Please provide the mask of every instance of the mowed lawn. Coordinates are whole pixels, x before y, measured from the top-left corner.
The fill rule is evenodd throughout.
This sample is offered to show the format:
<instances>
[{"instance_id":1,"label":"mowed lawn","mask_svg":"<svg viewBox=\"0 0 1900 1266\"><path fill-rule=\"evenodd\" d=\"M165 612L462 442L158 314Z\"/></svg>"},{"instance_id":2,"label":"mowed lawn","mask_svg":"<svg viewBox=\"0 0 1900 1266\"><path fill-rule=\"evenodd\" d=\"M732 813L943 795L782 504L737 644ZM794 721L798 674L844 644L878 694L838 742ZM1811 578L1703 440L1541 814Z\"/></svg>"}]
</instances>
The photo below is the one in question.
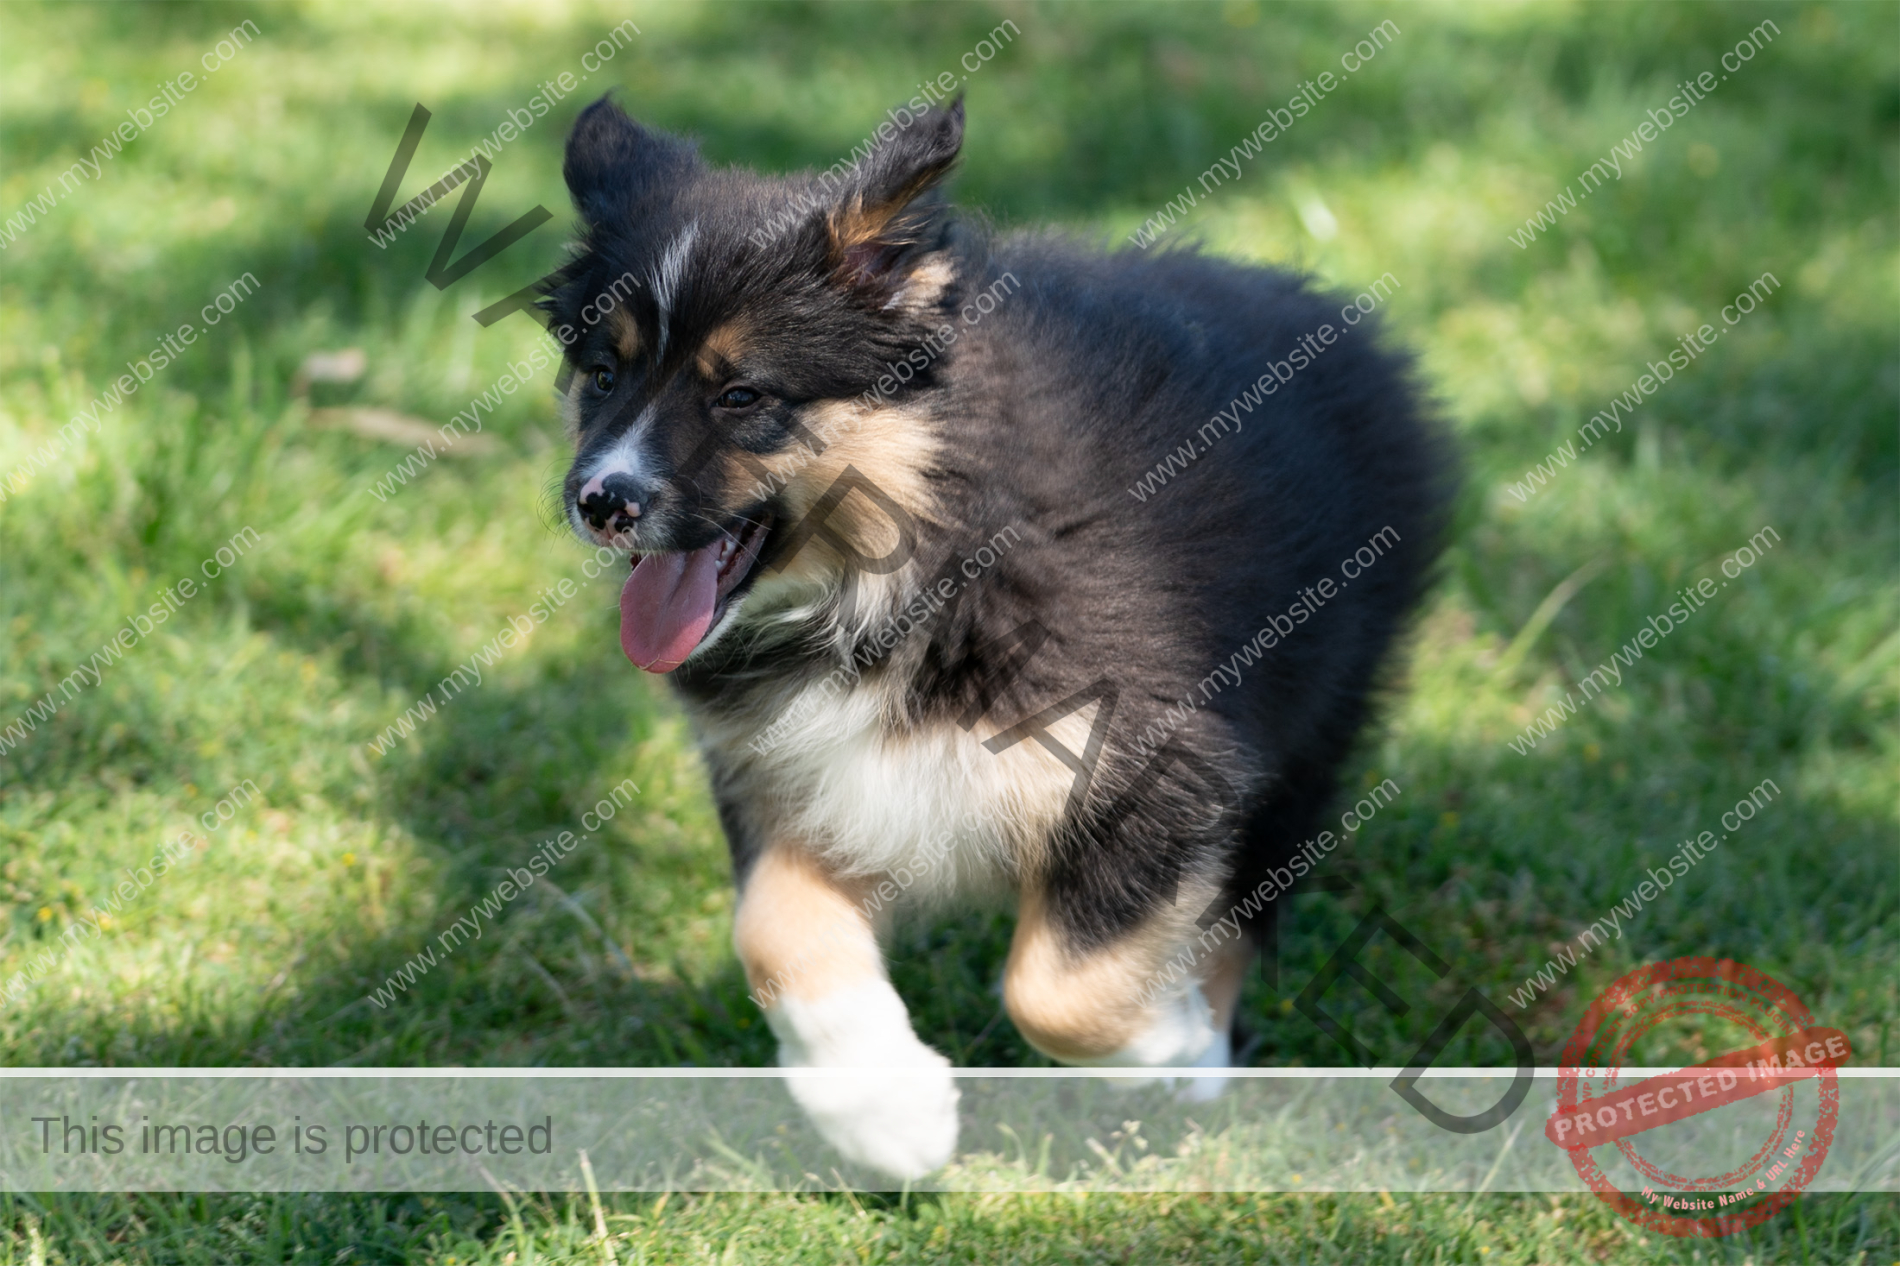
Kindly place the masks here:
<instances>
[{"instance_id":1,"label":"mowed lawn","mask_svg":"<svg viewBox=\"0 0 1900 1266\"><path fill-rule=\"evenodd\" d=\"M558 170L566 123L608 86L638 118L698 135L709 158L775 169L835 163L926 77L967 74L969 125L958 196L1003 226L1052 222L1118 246L1173 203L1162 241L1301 268L1347 295L1381 284L1388 334L1411 347L1468 464L1452 548L1349 783L1400 788L1329 863L1350 891L1300 899L1279 947L1277 989L1257 972L1244 996L1257 1064L1348 1062L1291 1001L1362 914L1381 905L1520 1021L1548 1063L1599 990L1635 965L1686 954L1733 956L1785 982L1870 1065L1900 1063L1895 808L1900 599L1896 578L1896 146L1900 91L1895 4L1282 6L1215 5L25 5L0 15L0 549L0 1049L9 1065L761 1065L775 1054L731 952L727 856L680 711L618 651L613 576L591 582L548 497L566 462L539 327L519 314L484 329L469 317L557 264L570 216ZM1700 1243L1640 1234L1588 1196L733 1195L608 1198L604 1245L586 1200L479 1196L89 1197L0 1195L0 1262L1243 1262L1894 1261L1900 1216L1892 1195L1812 1197L1749 1238ZM498 153L457 255L542 203L555 220L445 291L423 280L452 212L439 207L381 249L361 227L415 103L434 113L400 198L417 193L629 17L640 32ZM1009 920L983 915L901 928L893 968L923 1037L966 1066L1042 1063L998 1013ZM486 936L396 990L390 977L526 855L632 779L613 818ZM1456 994L1382 949L1367 959L1420 1005L1402 1019L1344 987L1326 1000L1383 1064L1403 1064ZM1677 850L1755 792L1755 816L1570 970L1525 983ZM1752 31L1752 59L1534 236L1524 222ZM1388 19L1377 54L1213 188L1200 175ZM232 55L92 174L75 162L222 40ZM490 392L481 432L423 464L388 415L434 430ZM115 883L188 830L203 840L183 865L98 920ZM100 395L188 321L194 340L111 408ZM423 715L417 702L480 651L484 680ZM353 381L299 381L309 355L363 350ZM565 579L578 587L510 647L497 636ZM1705 324L1716 336L1666 383L1649 368ZM1612 432L1555 462L1590 418L1633 391ZM1656 617L1706 577L1716 594L1659 639ZM1507 1047L1470 1037L1445 1062L1503 1062ZM529 368L527 390L493 390L511 364Z\"/></svg>"}]
</instances>

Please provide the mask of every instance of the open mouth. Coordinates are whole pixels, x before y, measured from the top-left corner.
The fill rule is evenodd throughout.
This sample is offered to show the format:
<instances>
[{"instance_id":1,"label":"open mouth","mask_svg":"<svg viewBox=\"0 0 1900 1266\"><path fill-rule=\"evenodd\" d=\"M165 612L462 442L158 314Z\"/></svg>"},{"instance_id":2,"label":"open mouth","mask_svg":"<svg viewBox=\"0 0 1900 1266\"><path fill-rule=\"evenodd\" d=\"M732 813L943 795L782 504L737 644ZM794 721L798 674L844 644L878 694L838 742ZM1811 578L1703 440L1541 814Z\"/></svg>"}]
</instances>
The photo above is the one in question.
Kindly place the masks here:
<instances>
[{"instance_id":1,"label":"open mouth","mask_svg":"<svg viewBox=\"0 0 1900 1266\"><path fill-rule=\"evenodd\" d=\"M695 550L638 554L621 596L621 645L629 660L646 671L665 674L686 661L723 614L729 599L752 571L771 527L769 519L736 519L710 544Z\"/></svg>"}]
</instances>

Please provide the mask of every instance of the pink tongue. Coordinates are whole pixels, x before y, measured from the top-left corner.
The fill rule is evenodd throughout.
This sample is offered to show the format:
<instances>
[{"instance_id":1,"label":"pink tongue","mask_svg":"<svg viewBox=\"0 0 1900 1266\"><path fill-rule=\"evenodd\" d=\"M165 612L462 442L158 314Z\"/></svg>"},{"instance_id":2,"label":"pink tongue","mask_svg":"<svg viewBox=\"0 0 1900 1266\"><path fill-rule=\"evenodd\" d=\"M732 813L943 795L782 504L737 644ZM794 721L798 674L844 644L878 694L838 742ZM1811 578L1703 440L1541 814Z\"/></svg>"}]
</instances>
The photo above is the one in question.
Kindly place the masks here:
<instances>
[{"instance_id":1,"label":"pink tongue","mask_svg":"<svg viewBox=\"0 0 1900 1266\"><path fill-rule=\"evenodd\" d=\"M680 665L696 647L712 623L717 596L719 540L692 553L660 553L644 555L627 580L620 599L622 649L633 663L650 672L667 673Z\"/></svg>"}]
</instances>

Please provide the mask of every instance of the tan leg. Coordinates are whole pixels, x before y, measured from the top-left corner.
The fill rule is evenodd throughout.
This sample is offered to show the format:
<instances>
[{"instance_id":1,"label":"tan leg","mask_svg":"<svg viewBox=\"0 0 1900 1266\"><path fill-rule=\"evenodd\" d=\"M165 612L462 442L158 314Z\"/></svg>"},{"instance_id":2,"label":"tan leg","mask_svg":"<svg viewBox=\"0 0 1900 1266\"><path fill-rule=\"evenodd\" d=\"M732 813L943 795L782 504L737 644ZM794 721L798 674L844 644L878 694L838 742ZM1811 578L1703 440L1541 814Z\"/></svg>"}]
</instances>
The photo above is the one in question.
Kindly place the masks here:
<instances>
[{"instance_id":1,"label":"tan leg","mask_svg":"<svg viewBox=\"0 0 1900 1266\"><path fill-rule=\"evenodd\" d=\"M903 1004L889 981L864 900L871 883L838 881L808 854L787 845L773 845L756 860L743 885L735 921L735 944L753 994L779 1042L781 1066L855 1069L851 1076L788 1079L788 1089L827 1140L849 1159L898 1177L917 1178L941 1166L955 1149L957 1093L946 1059L916 1039Z\"/></svg>"},{"instance_id":2,"label":"tan leg","mask_svg":"<svg viewBox=\"0 0 1900 1266\"><path fill-rule=\"evenodd\" d=\"M1053 1058L1072 1064L1152 1066L1224 1066L1230 1061L1229 1031L1241 983L1253 951L1250 943L1221 927L1203 932L1172 910L1111 947L1084 954L1073 952L1049 916L1039 895L1025 894L1005 975L1005 1006L1027 1041ZM1184 900L1175 910L1200 909L1203 905Z\"/></svg>"},{"instance_id":3,"label":"tan leg","mask_svg":"<svg viewBox=\"0 0 1900 1266\"><path fill-rule=\"evenodd\" d=\"M871 921L865 916L863 901L870 884L833 879L808 853L782 846L767 849L754 863L743 884L735 914L734 942L755 1001L768 1010L782 995L813 999L884 976L884 964Z\"/></svg>"}]
</instances>

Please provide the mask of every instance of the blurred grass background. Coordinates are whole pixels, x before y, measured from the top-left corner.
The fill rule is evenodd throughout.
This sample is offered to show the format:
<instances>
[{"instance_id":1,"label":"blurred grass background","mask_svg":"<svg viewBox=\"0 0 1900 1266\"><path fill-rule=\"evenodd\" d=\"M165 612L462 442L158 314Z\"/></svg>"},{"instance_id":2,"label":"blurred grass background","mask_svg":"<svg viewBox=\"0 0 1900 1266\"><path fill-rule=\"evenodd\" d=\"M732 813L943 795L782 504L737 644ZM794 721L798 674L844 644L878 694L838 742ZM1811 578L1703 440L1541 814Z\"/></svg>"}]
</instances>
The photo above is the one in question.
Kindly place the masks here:
<instances>
[{"instance_id":1,"label":"blurred grass background","mask_svg":"<svg viewBox=\"0 0 1900 1266\"><path fill-rule=\"evenodd\" d=\"M1347 292L1391 272L1390 332L1414 347L1471 466L1454 547L1411 649L1407 679L1352 775L1403 789L1336 860L1355 892L1303 901L1281 945L1279 992L1256 975L1245 997L1261 1063L1333 1065L1343 1057L1290 1003L1357 917L1379 902L1500 1002L1551 953L1766 777L1785 794L1519 1018L1548 1061L1599 988L1636 964L1687 953L1736 956L1787 983L1869 1063L1896 1063L1896 701L1896 145L1900 92L1895 5L1208 5L8 5L0 10L0 218L15 215L139 104L248 18L260 36L0 253L0 482L139 356L245 272L263 287L70 451L0 501L0 730L243 528L268 539L0 761L0 983L30 964L134 866L248 779L260 792L194 856L0 1012L0 1049L12 1065L769 1064L774 1053L730 950L726 854L679 711L618 653L612 584L592 584L470 691L380 758L365 744L584 557L541 500L566 463L546 375L485 423L491 450L444 457L384 501L368 493L409 449L313 421L309 406L385 408L440 426L546 336L522 315L483 330L469 315L554 266L569 217L558 165L567 121L609 86L637 118L698 136L710 159L775 169L827 165L1007 18L1021 31L971 76L960 200L1006 226L1050 221L1117 244L1310 79L1388 17L1401 35L1167 236L1306 270ZM610 1200L619 1261L1892 1261L1900 1220L1891 1197L1815 1197L1750 1238L1692 1245L1645 1237L1591 1201L1554 1197L785 1197ZM0 1196L0 1262L607 1260L584 1209L563 1197L40 1197ZM541 203L557 220L445 293L421 280L450 213L436 209L384 251L360 227L415 102L435 113L401 196L409 198L626 18L642 34L497 157L462 249ZM905 928L893 966L923 1037L965 1065L1034 1063L994 996L1009 921L988 915ZM385 1009L364 998L500 875L628 776L641 794L533 897ZM1764 525L1782 542L1558 733L1520 757L1506 740ZM1610 437L1525 501L1507 491L1594 412L1765 271L1780 288ZM1780 36L1528 250L1506 236L1764 18ZM1404 1063L1443 1006L1399 1020L1337 991L1326 1000L1385 1063ZM367 375L299 399L291 380L309 353L361 346ZM1561 581L1599 563L1544 630L1505 653ZM1425 979L1372 955L1405 996L1431 997Z\"/></svg>"}]
</instances>

